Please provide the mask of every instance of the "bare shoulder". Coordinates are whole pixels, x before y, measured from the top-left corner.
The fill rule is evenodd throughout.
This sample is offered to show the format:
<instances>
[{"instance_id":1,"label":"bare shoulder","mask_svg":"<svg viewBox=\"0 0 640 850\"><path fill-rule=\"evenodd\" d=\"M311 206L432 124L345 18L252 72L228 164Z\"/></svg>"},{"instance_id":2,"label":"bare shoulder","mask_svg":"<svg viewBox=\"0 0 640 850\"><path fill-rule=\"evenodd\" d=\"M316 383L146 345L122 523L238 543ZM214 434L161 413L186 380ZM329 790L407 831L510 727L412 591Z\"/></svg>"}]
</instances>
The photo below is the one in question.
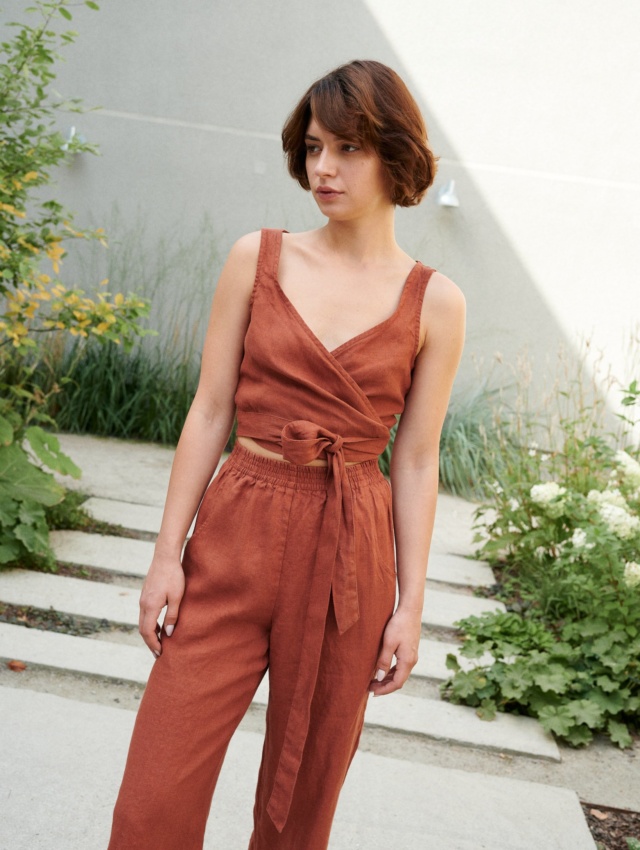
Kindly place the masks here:
<instances>
[{"instance_id":1,"label":"bare shoulder","mask_svg":"<svg viewBox=\"0 0 640 850\"><path fill-rule=\"evenodd\" d=\"M454 338L460 338L464 337L466 310L466 302L463 292L452 280L440 272L434 271L429 280L425 293L421 316L420 349L424 346L427 341L435 341L438 337Z\"/></svg>"},{"instance_id":2,"label":"bare shoulder","mask_svg":"<svg viewBox=\"0 0 640 850\"><path fill-rule=\"evenodd\" d=\"M429 312L434 310L457 313L461 311L464 312L466 301L461 289L449 278L440 272L434 271L429 280L424 299L426 308Z\"/></svg>"},{"instance_id":3,"label":"bare shoulder","mask_svg":"<svg viewBox=\"0 0 640 850\"><path fill-rule=\"evenodd\" d=\"M255 231L242 236L233 244L223 268L217 286L218 300L228 293L232 293L248 301L252 290L256 274L260 247L261 231Z\"/></svg>"},{"instance_id":4,"label":"bare shoulder","mask_svg":"<svg viewBox=\"0 0 640 850\"><path fill-rule=\"evenodd\" d=\"M231 262L240 265L253 265L255 271L257 264L261 241L261 231L255 231L244 235L237 240L233 245L230 251L227 262Z\"/></svg>"}]
</instances>

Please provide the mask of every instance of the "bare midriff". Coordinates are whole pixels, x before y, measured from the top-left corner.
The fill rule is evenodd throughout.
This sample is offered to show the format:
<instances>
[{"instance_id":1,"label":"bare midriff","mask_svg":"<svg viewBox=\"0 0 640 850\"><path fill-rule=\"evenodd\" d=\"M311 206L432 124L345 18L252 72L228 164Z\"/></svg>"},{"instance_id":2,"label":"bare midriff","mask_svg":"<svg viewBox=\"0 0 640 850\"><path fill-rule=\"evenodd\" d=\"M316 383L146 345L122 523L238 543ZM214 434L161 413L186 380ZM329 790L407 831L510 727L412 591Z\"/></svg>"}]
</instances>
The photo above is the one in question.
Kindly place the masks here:
<instances>
[{"instance_id":1,"label":"bare midriff","mask_svg":"<svg viewBox=\"0 0 640 850\"><path fill-rule=\"evenodd\" d=\"M248 450L263 457L282 462L289 463L282 455L264 448L257 443L253 439L246 437L237 437L237 442ZM304 465L315 466L327 466L327 461L322 459L316 459ZM358 462L346 462L345 466L352 466Z\"/></svg>"}]
</instances>

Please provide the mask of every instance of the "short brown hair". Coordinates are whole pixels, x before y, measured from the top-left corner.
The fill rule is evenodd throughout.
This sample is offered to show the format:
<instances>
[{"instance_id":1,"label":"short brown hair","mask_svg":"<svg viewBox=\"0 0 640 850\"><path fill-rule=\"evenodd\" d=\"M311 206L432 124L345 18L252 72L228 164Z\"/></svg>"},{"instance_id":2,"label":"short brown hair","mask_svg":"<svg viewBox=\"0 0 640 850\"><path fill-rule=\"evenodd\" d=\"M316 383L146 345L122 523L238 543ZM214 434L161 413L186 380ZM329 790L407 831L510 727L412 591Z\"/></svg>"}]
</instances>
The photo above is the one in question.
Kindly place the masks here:
<instances>
[{"instance_id":1,"label":"short brown hair","mask_svg":"<svg viewBox=\"0 0 640 850\"><path fill-rule=\"evenodd\" d=\"M312 117L330 132L338 136L360 142L365 149L374 150L385 168L391 185L391 199L394 204L405 207L418 204L434 180L437 160L429 146L423 117L415 101L403 81L394 70L379 62L368 60L356 60L337 68L312 84L289 116L282 131L282 141L290 175L306 190L310 189L306 168L306 152L305 135Z\"/></svg>"}]
</instances>

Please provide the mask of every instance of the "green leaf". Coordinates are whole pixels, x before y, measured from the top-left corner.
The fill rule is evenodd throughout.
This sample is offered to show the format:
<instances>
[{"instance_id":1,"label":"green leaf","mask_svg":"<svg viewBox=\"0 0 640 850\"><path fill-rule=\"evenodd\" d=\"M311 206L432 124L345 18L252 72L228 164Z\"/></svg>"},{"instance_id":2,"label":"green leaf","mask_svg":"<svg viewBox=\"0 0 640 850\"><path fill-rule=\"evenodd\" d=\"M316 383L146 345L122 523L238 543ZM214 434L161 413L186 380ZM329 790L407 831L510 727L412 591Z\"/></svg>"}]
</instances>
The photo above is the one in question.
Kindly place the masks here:
<instances>
[{"instance_id":1,"label":"green leaf","mask_svg":"<svg viewBox=\"0 0 640 850\"><path fill-rule=\"evenodd\" d=\"M604 713L601 707L594 701L586 699L580 700L573 700L566 705L577 722L585 725L590 728L598 728Z\"/></svg>"},{"instance_id":2,"label":"green leaf","mask_svg":"<svg viewBox=\"0 0 640 850\"><path fill-rule=\"evenodd\" d=\"M534 682L545 692L551 692L559 694L565 693L573 678L572 673L568 670L556 664L557 665L550 665L547 669L537 673L534 676Z\"/></svg>"},{"instance_id":3,"label":"green leaf","mask_svg":"<svg viewBox=\"0 0 640 850\"><path fill-rule=\"evenodd\" d=\"M90 8L94 10L99 11L99 7L97 3L93 2L91 1L93 0L85 0L85 5Z\"/></svg>"},{"instance_id":4,"label":"green leaf","mask_svg":"<svg viewBox=\"0 0 640 850\"><path fill-rule=\"evenodd\" d=\"M621 748L627 748L632 746L632 739L627 726L624 724L611 719L609 721L607 729L609 733L611 740Z\"/></svg>"},{"instance_id":5,"label":"green leaf","mask_svg":"<svg viewBox=\"0 0 640 850\"><path fill-rule=\"evenodd\" d=\"M20 503L6 496L0 498L0 526L11 527L15 524L19 516Z\"/></svg>"},{"instance_id":6,"label":"green leaf","mask_svg":"<svg viewBox=\"0 0 640 850\"><path fill-rule=\"evenodd\" d=\"M507 671L501 679L500 686L501 692L506 698L518 700L523 696L531 684L531 677L528 670L524 669L522 664L507 670Z\"/></svg>"},{"instance_id":7,"label":"green leaf","mask_svg":"<svg viewBox=\"0 0 640 850\"><path fill-rule=\"evenodd\" d=\"M446 657L446 665L447 669L454 671L459 671L461 668L458 660L454 653L448 653Z\"/></svg>"},{"instance_id":8,"label":"green leaf","mask_svg":"<svg viewBox=\"0 0 640 850\"><path fill-rule=\"evenodd\" d=\"M26 501L30 500L44 505L51 506L61 501L64 496L64 489L56 483L51 475L38 468L31 463L25 451L15 444L5 447L0 445L0 504L6 498L14 500Z\"/></svg>"},{"instance_id":9,"label":"green leaf","mask_svg":"<svg viewBox=\"0 0 640 850\"><path fill-rule=\"evenodd\" d=\"M47 554L49 550L48 532L46 526L42 527L20 524L14 530L15 537L22 543L28 551L34 554Z\"/></svg>"},{"instance_id":10,"label":"green leaf","mask_svg":"<svg viewBox=\"0 0 640 850\"><path fill-rule=\"evenodd\" d=\"M21 555L21 546L14 540L7 540L3 539L0 543L0 564L9 563L16 560Z\"/></svg>"},{"instance_id":11,"label":"green leaf","mask_svg":"<svg viewBox=\"0 0 640 850\"><path fill-rule=\"evenodd\" d=\"M497 711L497 707L495 701L486 698L476 710L476 715L482 720L487 721L491 721L495 719Z\"/></svg>"},{"instance_id":12,"label":"green leaf","mask_svg":"<svg viewBox=\"0 0 640 850\"><path fill-rule=\"evenodd\" d=\"M67 20L72 20L72 15L65 7L61 6L59 8L59 12L63 18L64 17Z\"/></svg>"},{"instance_id":13,"label":"green leaf","mask_svg":"<svg viewBox=\"0 0 640 850\"><path fill-rule=\"evenodd\" d=\"M81 475L81 470L68 456L61 451L59 442L56 436L46 432L38 426L28 428L25 435L32 449L40 461L49 468L64 475L69 475L77 480Z\"/></svg>"},{"instance_id":14,"label":"green leaf","mask_svg":"<svg viewBox=\"0 0 640 850\"><path fill-rule=\"evenodd\" d=\"M608 676L603 675L596 678L596 684L604 691L608 693L613 693L620 686Z\"/></svg>"},{"instance_id":15,"label":"green leaf","mask_svg":"<svg viewBox=\"0 0 640 850\"><path fill-rule=\"evenodd\" d=\"M590 729L584 725L578 726L571 729L565 737L566 740L570 745L575 747L584 746L590 743L593 739L593 735Z\"/></svg>"},{"instance_id":16,"label":"green leaf","mask_svg":"<svg viewBox=\"0 0 640 850\"><path fill-rule=\"evenodd\" d=\"M631 837L626 837L625 840L628 846L628 850L640 850L640 842L637 838Z\"/></svg>"},{"instance_id":17,"label":"green leaf","mask_svg":"<svg viewBox=\"0 0 640 850\"><path fill-rule=\"evenodd\" d=\"M13 441L13 428L9 420L4 417L0 416L0 444L6 446L10 445Z\"/></svg>"},{"instance_id":18,"label":"green leaf","mask_svg":"<svg viewBox=\"0 0 640 850\"><path fill-rule=\"evenodd\" d=\"M575 725L575 720L569 709L565 706L554 706L550 705L545 707L539 712L538 719L545 730L550 731L561 737L566 737Z\"/></svg>"}]
</instances>

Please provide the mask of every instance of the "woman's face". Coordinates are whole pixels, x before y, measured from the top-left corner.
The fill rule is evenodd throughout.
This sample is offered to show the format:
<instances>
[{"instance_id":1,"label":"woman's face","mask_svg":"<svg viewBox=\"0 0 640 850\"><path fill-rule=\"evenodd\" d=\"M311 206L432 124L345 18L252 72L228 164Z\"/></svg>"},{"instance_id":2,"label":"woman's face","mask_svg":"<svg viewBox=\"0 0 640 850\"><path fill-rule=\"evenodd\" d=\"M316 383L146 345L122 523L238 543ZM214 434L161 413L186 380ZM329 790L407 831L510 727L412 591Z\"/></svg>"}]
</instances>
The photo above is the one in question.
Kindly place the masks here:
<instances>
[{"instance_id":1,"label":"woman's face","mask_svg":"<svg viewBox=\"0 0 640 850\"><path fill-rule=\"evenodd\" d=\"M351 220L387 208L392 204L387 177L380 159L375 152L362 149L358 141L337 137L312 117L305 136L306 146L306 169L311 190L322 213L330 218L338 220Z\"/></svg>"}]
</instances>

